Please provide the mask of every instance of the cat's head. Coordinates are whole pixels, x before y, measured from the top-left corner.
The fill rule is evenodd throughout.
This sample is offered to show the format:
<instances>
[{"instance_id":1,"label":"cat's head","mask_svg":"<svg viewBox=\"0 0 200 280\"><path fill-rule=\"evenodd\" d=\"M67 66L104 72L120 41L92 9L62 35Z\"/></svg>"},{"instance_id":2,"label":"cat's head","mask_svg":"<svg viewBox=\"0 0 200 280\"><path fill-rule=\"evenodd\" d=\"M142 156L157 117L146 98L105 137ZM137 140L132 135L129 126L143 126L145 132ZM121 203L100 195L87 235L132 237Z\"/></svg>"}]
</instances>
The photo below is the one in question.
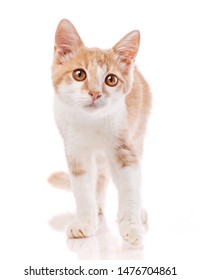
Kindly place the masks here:
<instances>
[{"instance_id":1,"label":"cat's head","mask_svg":"<svg viewBox=\"0 0 200 280\"><path fill-rule=\"evenodd\" d=\"M59 24L56 31L55 39L54 58L52 70L52 78L55 91L61 100L72 108L73 107L87 114L99 114L103 115L108 113L117 108L122 104L125 97L130 91L133 81L133 65L139 47L140 37L139 31L132 31L125 36L112 48L108 50L103 50L95 48L89 48L85 47L81 39L74 26L67 20L62 20Z\"/></svg>"}]
</instances>

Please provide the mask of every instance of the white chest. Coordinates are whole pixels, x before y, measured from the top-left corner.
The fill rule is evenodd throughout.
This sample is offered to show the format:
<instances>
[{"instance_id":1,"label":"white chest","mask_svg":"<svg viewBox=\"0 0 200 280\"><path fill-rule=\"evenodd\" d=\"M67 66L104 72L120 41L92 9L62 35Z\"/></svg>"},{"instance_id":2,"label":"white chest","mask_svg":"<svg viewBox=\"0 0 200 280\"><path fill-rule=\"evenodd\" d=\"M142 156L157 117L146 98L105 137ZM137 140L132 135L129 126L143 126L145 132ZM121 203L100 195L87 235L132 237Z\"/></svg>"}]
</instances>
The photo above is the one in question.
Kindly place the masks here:
<instances>
[{"instance_id":1,"label":"white chest","mask_svg":"<svg viewBox=\"0 0 200 280\"><path fill-rule=\"evenodd\" d=\"M100 150L104 150L108 148L113 142L115 138L117 138L118 134L121 129L123 123L124 113L119 111L109 115L104 116L99 118L94 115L85 115L80 112L73 114L71 109L66 107L65 104L60 103L58 100L55 103L55 116L57 125L64 139L65 145L67 149L72 151L76 153L82 153L85 151Z\"/></svg>"}]
</instances>

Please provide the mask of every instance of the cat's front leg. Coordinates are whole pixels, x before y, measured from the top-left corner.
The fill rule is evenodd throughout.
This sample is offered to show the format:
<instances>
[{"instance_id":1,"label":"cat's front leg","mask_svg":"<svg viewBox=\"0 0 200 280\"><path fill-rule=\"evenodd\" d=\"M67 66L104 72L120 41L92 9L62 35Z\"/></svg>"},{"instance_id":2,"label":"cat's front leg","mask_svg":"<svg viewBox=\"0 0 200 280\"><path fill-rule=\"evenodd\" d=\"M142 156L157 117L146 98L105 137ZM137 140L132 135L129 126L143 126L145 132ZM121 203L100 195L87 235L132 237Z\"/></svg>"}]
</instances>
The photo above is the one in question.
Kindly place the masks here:
<instances>
[{"instance_id":1,"label":"cat's front leg","mask_svg":"<svg viewBox=\"0 0 200 280\"><path fill-rule=\"evenodd\" d=\"M118 190L118 218L119 230L122 237L131 244L136 246L141 245L143 239L144 231L144 227L142 223L141 217L142 213L141 202L140 177L140 170L139 166L128 166L121 168L115 168L113 176L116 185Z\"/></svg>"},{"instance_id":2,"label":"cat's front leg","mask_svg":"<svg viewBox=\"0 0 200 280\"><path fill-rule=\"evenodd\" d=\"M118 218L119 230L122 237L127 241L133 245L137 246L141 245L143 238L144 232L144 228L141 217L142 213L141 204L141 182L140 167L134 153L131 149L127 148L122 156L120 149L115 153L113 159L111 163L111 167L113 179L118 191Z\"/></svg>"},{"instance_id":3,"label":"cat's front leg","mask_svg":"<svg viewBox=\"0 0 200 280\"><path fill-rule=\"evenodd\" d=\"M97 225L97 212L95 192L95 174L94 165L91 159L87 158L88 159L78 159L74 157L70 156L68 159L68 163L70 174L70 180L76 203L76 220L69 225L67 229L67 234L69 238L82 238L91 236L95 233Z\"/></svg>"}]
</instances>

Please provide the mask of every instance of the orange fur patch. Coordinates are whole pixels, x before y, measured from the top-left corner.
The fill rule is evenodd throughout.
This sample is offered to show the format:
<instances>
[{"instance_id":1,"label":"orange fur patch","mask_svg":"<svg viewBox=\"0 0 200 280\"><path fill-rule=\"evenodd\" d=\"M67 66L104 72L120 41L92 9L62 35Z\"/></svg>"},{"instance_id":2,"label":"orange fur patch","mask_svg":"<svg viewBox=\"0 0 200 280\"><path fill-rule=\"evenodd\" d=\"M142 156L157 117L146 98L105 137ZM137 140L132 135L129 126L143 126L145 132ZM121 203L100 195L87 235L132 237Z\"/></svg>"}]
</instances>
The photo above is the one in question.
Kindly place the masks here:
<instances>
[{"instance_id":1,"label":"orange fur patch","mask_svg":"<svg viewBox=\"0 0 200 280\"><path fill-rule=\"evenodd\" d=\"M85 174L86 174L86 170L83 167L80 161L72 159L68 159L68 164L70 171L73 176L81 176Z\"/></svg>"},{"instance_id":2,"label":"orange fur patch","mask_svg":"<svg viewBox=\"0 0 200 280\"><path fill-rule=\"evenodd\" d=\"M97 182L97 190L101 188L103 186L104 186L105 183L107 179L105 175L103 174L99 174Z\"/></svg>"},{"instance_id":3,"label":"orange fur patch","mask_svg":"<svg viewBox=\"0 0 200 280\"><path fill-rule=\"evenodd\" d=\"M127 95L126 100L127 118L122 132L121 133L121 137L119 140L119 144L116 148L117 154L117 159L121 166L121 167L125 167L131 165L136 165L139 160L143 150L143 142L147 121L149 114L151 106L151 96L149 87L147 83L141 74L135 66L134 75L134 82L131 90L129 94Z\"/></svg>"},{"instance_id":4,"label":"orange fur patch","mask_svg":"<svg viewBox=\"0 0 200 280\"><path fill-rule=\"evenodd\" d=\"M116 148L116 156L117 160L121 167L125 167L137 165L138 163L138 158L136 153L132 144L128 144L126 140L122 138L123 139L119 139L119 143L117 147Z\"/></svg>"}]
</instances>

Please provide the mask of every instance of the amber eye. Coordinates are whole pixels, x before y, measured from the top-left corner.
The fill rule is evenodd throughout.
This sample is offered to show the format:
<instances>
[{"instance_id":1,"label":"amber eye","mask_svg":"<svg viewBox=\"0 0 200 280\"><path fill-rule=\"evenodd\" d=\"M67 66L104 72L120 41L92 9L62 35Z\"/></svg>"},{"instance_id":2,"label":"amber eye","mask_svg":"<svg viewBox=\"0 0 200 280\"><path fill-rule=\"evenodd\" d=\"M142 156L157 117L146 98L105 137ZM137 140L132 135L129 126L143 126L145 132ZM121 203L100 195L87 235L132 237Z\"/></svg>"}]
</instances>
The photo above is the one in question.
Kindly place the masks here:
<instances>
[{"instance_id":1,"label":"amber eye","mask_svg":"<svg viewBox=\"0 0 200 280\"><path fill-rule=\"evenodd\" d=\"M117 76L113 75L115 74L110 74L108 75L107 75L105 79L105 83L109 86L114 86L118 83L118 79Z\"/></svg>"},{"instance_id":2,"label":"amber eye","mask_svg":"<svg viewBox=\"0 0 200 280\"><path fill-rule=\"evenodd\" d=\"M87 76L85 71L82 69L78 69L74 70L72 74L74 79L77 81L84 81L85 80Z\"/></svg>"}]
</instances>

